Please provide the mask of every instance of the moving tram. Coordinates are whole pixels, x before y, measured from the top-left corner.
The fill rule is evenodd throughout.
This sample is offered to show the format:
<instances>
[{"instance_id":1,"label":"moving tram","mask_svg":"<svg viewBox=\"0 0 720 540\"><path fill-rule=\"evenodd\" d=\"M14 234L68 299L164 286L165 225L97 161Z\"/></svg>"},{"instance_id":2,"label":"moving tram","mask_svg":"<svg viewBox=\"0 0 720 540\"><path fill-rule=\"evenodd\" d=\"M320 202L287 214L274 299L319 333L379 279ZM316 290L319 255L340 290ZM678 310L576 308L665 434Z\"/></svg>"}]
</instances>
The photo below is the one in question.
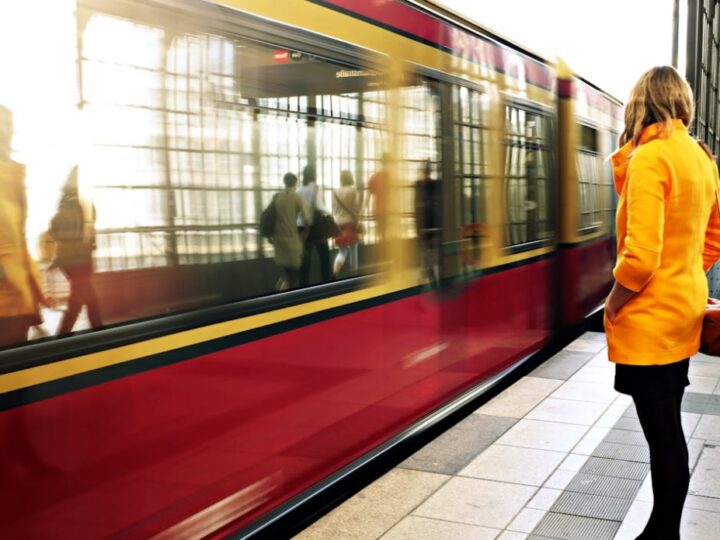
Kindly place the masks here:
<instances>
[{"instance_id":1,"label":"moving tram","mask_svg":"<svg viewBox=\"0 0 720 540\"><path fill-rule=\"evenodd\" d=\"M26 164L27 244L49 301L25 342L10 343L0 350L0 431L4 454L0 462L0 531L7 538L209 537L256 532L295 503L485 390L598 310L610 287L614 250L614 188L608 162L621 126L621 103L586 80L432 3L418 0L287 0L283 1L65 0L39 10L34 0L0 7L0 18L10 22L0 52L3 79L0 103L14 114L13 160ZM317 260L312 260L310 285L280 292L273 244L259 234L259 216L280 189L286 171L300 175L306 165L314 166L323 205L330 211L342 171L350 171L363 201L359 265L324 283ZM69 170L77 164L80 190L93 200L96 216L92 282L103 324L92 327L82 315L71 332L58 335L55 328L68 303L69 283L40 244ZM426 169L435 186L436 221L431 230L418 226L418 183ZM371 179L382 171L386 216L379 216ZM8 61L13 51L23 50L45 70Z\"/></svg>"}]
</instances>

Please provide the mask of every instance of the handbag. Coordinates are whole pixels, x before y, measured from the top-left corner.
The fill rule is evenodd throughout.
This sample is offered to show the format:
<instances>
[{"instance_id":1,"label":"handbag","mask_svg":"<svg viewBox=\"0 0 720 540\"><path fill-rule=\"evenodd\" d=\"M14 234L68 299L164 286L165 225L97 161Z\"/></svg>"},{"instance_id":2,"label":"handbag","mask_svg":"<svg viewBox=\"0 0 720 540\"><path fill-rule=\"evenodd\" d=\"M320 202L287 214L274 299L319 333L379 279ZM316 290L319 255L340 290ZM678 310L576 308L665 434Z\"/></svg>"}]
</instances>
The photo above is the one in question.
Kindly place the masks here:
<instances>
[{"instance_id":1,"label":"handbag","mask_svg":"<svg viewBox=\"0 0 720 540\"><path fill-rule=\"evenodd\" d=\"M713 356L720 356L720 306L706 308L701 335L701 341L700 352Z\"/></svg>"},{"instance_id":2,"label":"handbag","mask_svg":"<svg viewBox=\"0 0 720 540\"><path fill-rule=\"evenodd\" d=\"M328 239L340 235L340 229L331 215L315 209L313 213L313 219L308 236L309 239L315 241L327 240Z\"/></svg>"},{"instance_id":3,"label":"handbag","mask_svg":"<svg viewBox=\"0 0 720 540\"><path fill-rule=\"evenodd\" d=\"M261 236L271 239L274 234L277 218L277 212L276 203L277 193L273 198L268 206L261 212L259 227Z\"/></svg>"},{"instance_id":4,"label":"handbag","mask_svg":"<svg viewBox=\"0 0 720 540\"><path fill-rule=\"evenodd\" d=\"M313 218L312 223L308 232L308 240L313 241L323 241L336 236L340 235L340 229L331 215L318 209L316 204L317 196L317 186L315 186L315 190L312 197L313 203Z\"/></svg>"}]
</instances>

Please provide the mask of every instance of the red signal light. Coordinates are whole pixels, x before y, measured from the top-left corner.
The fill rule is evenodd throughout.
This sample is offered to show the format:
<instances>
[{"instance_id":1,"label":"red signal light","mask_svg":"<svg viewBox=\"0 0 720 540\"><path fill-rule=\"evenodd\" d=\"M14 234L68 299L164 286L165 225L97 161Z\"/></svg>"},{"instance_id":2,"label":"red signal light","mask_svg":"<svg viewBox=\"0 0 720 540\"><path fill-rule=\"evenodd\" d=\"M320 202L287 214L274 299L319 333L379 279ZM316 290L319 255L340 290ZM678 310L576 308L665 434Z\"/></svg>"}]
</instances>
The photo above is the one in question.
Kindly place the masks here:
<instances>
[{"instance_id":1,"label":"red signal light","mask_svg":"<svg viewBox=\"0 0 720 540\"><path fill-rule=\"evenodd\" d=\"M274 59L276 63L288 63L290 60L290 55L289 51L280 49L276 49L274 53Z\"/></svg>"}]
</instances>

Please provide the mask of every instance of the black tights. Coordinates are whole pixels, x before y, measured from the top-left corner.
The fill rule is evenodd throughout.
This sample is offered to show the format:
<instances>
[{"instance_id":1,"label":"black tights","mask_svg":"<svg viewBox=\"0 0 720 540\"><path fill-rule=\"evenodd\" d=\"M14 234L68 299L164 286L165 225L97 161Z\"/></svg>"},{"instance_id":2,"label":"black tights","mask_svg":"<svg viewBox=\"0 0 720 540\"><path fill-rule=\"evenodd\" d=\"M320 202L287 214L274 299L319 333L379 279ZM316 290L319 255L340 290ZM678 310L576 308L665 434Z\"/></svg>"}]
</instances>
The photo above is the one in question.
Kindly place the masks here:
<instances>
[{"instance_id":1,"label":"black tights","mask_svg":"<svg viewBox=\"0 0 720 540\"><path fill-rule=\"evenodd\" d=\"M650 450L650 459L652 486L654 501L653 509L649 520L638 540L679 540L681 518L684 502L687 494L689 482L688 452L681 422L680 409L684 387L673 394L662 398L646 398L639 396L633 396L639 419Z\"/></svg>"}]
</instances>

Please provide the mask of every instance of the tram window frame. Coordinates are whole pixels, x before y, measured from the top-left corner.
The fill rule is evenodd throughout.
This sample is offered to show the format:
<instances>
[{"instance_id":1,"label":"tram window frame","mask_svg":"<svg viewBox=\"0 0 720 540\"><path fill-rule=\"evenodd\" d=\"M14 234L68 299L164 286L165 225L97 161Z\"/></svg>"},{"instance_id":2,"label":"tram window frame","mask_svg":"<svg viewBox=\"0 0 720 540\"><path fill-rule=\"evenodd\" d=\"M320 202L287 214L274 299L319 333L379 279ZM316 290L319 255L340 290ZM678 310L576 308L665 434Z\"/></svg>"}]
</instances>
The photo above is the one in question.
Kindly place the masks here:
<instances>
[{"instance_id":1,"label":"tram window frame","mask_svg":"<svg viewBox=\"0 0 720 540\"><path fill-rule=\"evenodd\" d=\"M460 84L452 84L452 96L454 139L454 175L459 184L457 190L458 216L460 220L459 227L475 223L487 224L487 183L490 177L488 160L490 153L491 128L488 119L491 113L488 93L484 89L471 87ZM471 104L469 112L463 108L462 93L467 94L467 103ZM476 104L471 100L476 97ZM478 110L473 109L473 102ZM469 134L469 141L465 140ZM468 150L470 155L468 160Z\"/></svg>"},{"instance_id":2,"label":"tram window frame","mask_svg":"<svg viewBox=\"0 0 720 540\"><path fill-rule=\"evenodd\" d=\"M600 139L602 131L599 126L584 119L577 119L577 125L578 143L575 149L574 163L576 175L577 197L577 211L576 215L577 223L577 233L582 236L592 234L600 230L605 220L609 203L609 185L603 169L602 158L600 151ZM591 207L583 206L585 201L589 200ZM583 221L585 217L589 218L587 224ZM589 174L594 169L594 177ZM582 180L589 177L588 181Z\"/></svg>"},{"instance_id":3,"label":"tram window frame","mask_svg":"<svg viewBox=\"0 0 720 540\"><path fill-rule=\"evenodd\" d=\"M538 103L506 97L503 102L503 144L504 148L503 159L503 227L504 249L511 254L533 250L551 244L556 235L555 219L552 201L554 186L556 180L553 149L555 142L555 131L553 109ZM511 207L510 191L514 180L522 186L522 180L525 180L525 195L528 191L527 154L521 159L522 152L517 152L516 149L523 148L524 140L529 136L509 131L513 109L518 111L518 120L522 112L524 117L529 114L542 119L544 125L545 137L533 137L537 140L544 140L545 144L532 144L534 150L540 149L544 158L543 177L537 177L545 182L543 206L539 197L536 201L538 216L543 212L544 219L536 219L537 224L546 223L541 237L539 228L535 238L528 238L526 233L525 238L513 242L511 229L514 225L527 226L531 221L510 221L510 217L517 209ZM513 168L525 169L525 175L512 175L508 173Z\"/></svg>"}]
</instances>

